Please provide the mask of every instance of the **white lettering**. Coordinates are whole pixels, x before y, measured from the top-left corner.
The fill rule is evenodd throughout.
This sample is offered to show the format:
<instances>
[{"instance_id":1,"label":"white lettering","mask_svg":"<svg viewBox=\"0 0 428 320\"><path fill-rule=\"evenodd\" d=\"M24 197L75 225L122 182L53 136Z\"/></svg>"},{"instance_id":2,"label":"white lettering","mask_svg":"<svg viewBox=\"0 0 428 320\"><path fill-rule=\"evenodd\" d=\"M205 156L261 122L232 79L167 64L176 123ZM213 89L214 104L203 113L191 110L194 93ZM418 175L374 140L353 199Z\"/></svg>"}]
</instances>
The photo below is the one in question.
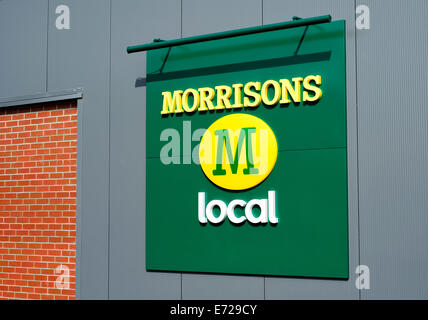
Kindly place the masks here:
<instances>
[{"instance_id":1,"label":"white lettering","mask_svg":"<svg viewBox=\"0 0 428 320\"><path fill-rule=\"evenodd\" d=\"M370 289L370 271L368 266L364 265L358 265L356 269L355 273L359 275L356 279L356 280L355 284L357 289L361 290L364 289Z\"/></svg>"},{"instance_id":2,"label":"white lettering","mask_svg":"<svg viewBox=\"0 0 428 320\"><path fill-rule=\"evenodd\" d=\"M57 5L55 12L56 14L60 14L56 19L55 24L57 29L60 30L66 29L70 29L70 10L68 6L66 5L59 5L58 7Z\"/></svg>"},{"instance_id":3,"label":"white lettering","mask_svg":"<svg viewBox=\"0 0 428 320\"><path fill-rule=\"evenodd\" d=\"M360 30L366 29L366 30L370 29L370 10L368 6L366 5L358 5L356 9L356 14L360 14L356 17L356 28Z\"/></svg>"},{"instance_id":4,"label":"white lettering","mask_svg":"<svg viewBox=\"0 0 428 320\"><path fill-rule=\"evenodd\" d=\"M178 131L174 129L166 129L161 132L160 141L168 141L171 136L171 140L161 148L160 155L160 159L163 164L167 165L171 163L176 164L180 164L180 135Z\"/></svg>"},{"instance_id":5,"label":"white lettering","mask_svg":"<svg viewBox=\"0 0 428 320\"><path fill-rule=\"evenodd\" d=\"M269 222L271 224L278 224L278 219L276 215L275 203L276 195L275 191L268 191L268 199L254 199L249 201L248 203L243 200L239 199L232 200L228 205L221 200L211 200L205 207L206 197L205 192L198 192L198 219L201 224L205 224L209 222L212 224L220 224L225 220L226 216L232 224L239 224L243 223L247 220L252 224L265 224ZM245 215L241 216L237 216L234 209L238 206L244 208ZM260 214L256 217L253 210L257 206L260 210ZM218 215L214 215L213 211L215 207L219 208L220 212Z\"/></svg>"},{"instance_id":6,"label":"white lettering","mask_svg":"<svg viewBox=\"0 0 428 320\"><path fill-rule=\"evenodd\" d=\"M222 223L226 216L227 212L227 207L225 203L223 201L219 200L213 200L208 203L208 204L206 208L206 216L209 222L213 224L218 224ZM217 206L220 210L220 214L217 218L213 213L213 208Z\"/></svg>"},{"instance_id":7,"label":"white lettering","mask_svg":"<svg viewBox=\"0 0 428 320\"><path fill-rule=\"evenodd\" d=\"M246 207L245 208L245 214L249 222L253 224L266 223L267 223L268 219L267 214L267 200L265 199L254 199L250 201L249 201ZM255 206L259 207L261 212L258 218L253 215L253 209Z\"/></svg>"},{"instance_id":8,"label":"white lettering","mask_svg":"<svg viewBox=\"0 0 428 320\"><path fill-rule=\"evenodd\" d=\"M235 214L234 210L236 206L239 206L244 208L246 206L246 202L242 200L237 199L230 202L227 208L227 215L230 221L235 224L239 224L242 223L246 220L245 216L237 217Z\"/></svg>"}]
</instances>

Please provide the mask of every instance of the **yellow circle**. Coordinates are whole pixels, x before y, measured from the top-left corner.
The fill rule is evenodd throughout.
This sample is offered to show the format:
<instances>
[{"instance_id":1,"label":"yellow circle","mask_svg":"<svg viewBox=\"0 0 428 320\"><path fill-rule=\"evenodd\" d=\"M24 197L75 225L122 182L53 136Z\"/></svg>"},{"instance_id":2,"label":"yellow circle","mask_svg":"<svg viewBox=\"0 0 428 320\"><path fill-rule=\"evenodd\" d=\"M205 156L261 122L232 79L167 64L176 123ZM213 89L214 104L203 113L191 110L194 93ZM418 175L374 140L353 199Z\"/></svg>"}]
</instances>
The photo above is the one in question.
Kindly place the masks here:
<instances>
[{"instance_id":1,"label":"yellow circle","mask_svg":"<svg viewBox=\"0 0 428 320\"><path fill-rule=\"evenodd\" d=\"M241 113L237 114L228 115L217 120L207 129L201 140L199 150L199 158L202 169L207 178L216 185L222 188L232 190L243 190L251 188L259 184L266 179L271 172L276 162L278 150L277 142L274 134L270 127L262 120L254 116Z\"/></svg>"}]
</instances>

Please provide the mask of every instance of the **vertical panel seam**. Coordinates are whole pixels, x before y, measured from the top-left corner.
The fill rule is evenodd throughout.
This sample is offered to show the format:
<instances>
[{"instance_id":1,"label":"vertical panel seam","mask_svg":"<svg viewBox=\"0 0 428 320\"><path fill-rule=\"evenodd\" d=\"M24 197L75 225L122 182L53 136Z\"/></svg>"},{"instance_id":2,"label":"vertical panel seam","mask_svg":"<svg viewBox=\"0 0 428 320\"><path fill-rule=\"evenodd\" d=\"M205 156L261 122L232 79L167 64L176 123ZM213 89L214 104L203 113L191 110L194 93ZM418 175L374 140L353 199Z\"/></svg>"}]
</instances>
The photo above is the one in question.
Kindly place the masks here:
<instances>
[{"instance_id":1,"label":"vertical panel seam","mask_svg":"<svg viewBox=\"0 0 428 320\"><path fill-rule=\"evenodd\" d=\"M356 178L357 188L356 193L357 191L357 218L358 224L357 222L358 256L358 265L362 264L361 263L361 256L360 249L361 245L360 240L360 212L359 181L359 134L358 110L358 80L357 71L358 73L357 64L357 33L356 24L354 20L354 34L355 34L354 38L355 44L354 43L355 57L355 78L356 100L356 112L355 110L356 118L356 164L357 174ZM354 0L354 18L356 11L356 0ZM358 290L359 301L361 299L361 290Z\"/></svg>"},{"instance_id":2,"label":"vertical panel seam","mask_svg":"<svg viewBox=\"0 0 428 320\"><path fill-rule=\"evenodd\" d=\"M182 39L183 35L183 0L180 0L180 36ZM183 300L183 273L181 273L180 278L180 299Z\"/></svg>"},{"instance_id":3,"label":"vertical panel seam","mask_svg":"<svg viewBox=\"0 0 428 320\"><path fill-rule=\"evenodd\" d=\"M108 207L107 211L108 215L108 221L107 234L108 238L107 245L107 299L110 300L110 227L111 229L110 222L110 206L111 202L110 198L111 188L110 180L111 176L111 131L111 50L112 52L111 40L112 4L112 0L110 0L109 3L109 50L108 65L109 75L108 98L108 103L109 107L108 112Z\"/></svg>"},{"instance_id":4,"label":"vertical panel seam","mask_svg":"<svg viewBox=\"0 0 428 320\"><path fill-rule=\"evenodd\" d=\"M264 276L263 279L263 299L266 300L266 276ZM261 0L261 25L264 25L263 9L264 5L264 0Z\"/></svg>"},{"instance_id":5,"label":"vertical panel seam","mask_svg":"<svg viewBox=\"0 0 428 320\"><path fill-rule=\"evenodd\" d=\"M264 21L263 18L264 20L263 13L264 0L261 0L261 25L264 25Z\"/></svg>"},{"instance_id":6,"label":"vertical panel seam","mask_svg":"<svg viewBox=\"0 0 428 320\"><path fill-rule=\"evenodd\" d=\"M46 63L45 88L45 92L48 92L48 76L49 54L49 21L50 7L49 2L50 4L50 0L47 0L47 13L46 38Z\"/></svg>"}]
</instances>

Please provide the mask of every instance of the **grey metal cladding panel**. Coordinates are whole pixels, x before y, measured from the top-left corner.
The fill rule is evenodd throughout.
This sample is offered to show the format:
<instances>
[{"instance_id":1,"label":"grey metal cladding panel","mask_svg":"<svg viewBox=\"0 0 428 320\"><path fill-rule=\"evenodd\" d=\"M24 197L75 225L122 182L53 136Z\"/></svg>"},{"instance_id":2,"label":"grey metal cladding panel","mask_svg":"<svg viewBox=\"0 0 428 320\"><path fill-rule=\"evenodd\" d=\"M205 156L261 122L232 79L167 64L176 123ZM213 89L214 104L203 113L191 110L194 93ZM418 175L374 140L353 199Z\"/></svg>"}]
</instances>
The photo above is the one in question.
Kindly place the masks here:
<instances>
[{"instance_id":1,"label":"grey metal cladding panel","mask_svg":"<svg viewBox=\"0 0 428 320\"><path fill-rule=\"evenodd\" d=\"M308 17L331 14L333 20L345 19L346 23L347 79L347 132L348 154L348 207L349 241L349 281L337 280L290 278L266 278L266 299L359 299L359 293L355 286L355 269L359 263L358 254L359 247L358 240L358 209L357 186L357 145L356 112L355 53L355 14L354 1L333 0L325 1L307 0L303 1L287 0L263 0L263 20L265 24L291 20L291 16Z\"/></svg>"},{"instance_id":2,"label":"grey metal cladding panel","mask_svg":"<svg viewBox=\"0 0 428 320\"><path fill-rule=\"evenodd\" d=\"M78 279L81 299L104 299L108 297L108 189L109 169L108 165L109 155L109 65L110 35L110 5L108 1L60 0L62 1L50 0L49 5L48 66L48 91L58 91L63 89L79 87L83 87L82 114L79 128L82 147L80 193L81 223L80 238L81 251ZM56 17L55 10L58 5L67 5L70 9L70 30L57 30L55 24Z\"/></svg>"},{"instance_id":3,"label":"grey metal cladding panel","mask_svg":"<svg viewBox=\"0 0 428 320\"><path fill-rule=\"evenodd\" d=\"M183 274L183 299L201 300L210 299L218 300L222 299L227 300L264 300L264 278L260 277L225 275L188 274Z\"/></svg>"},{"instance_id":4,"label":"grey metal cladding panel","mask_svg":"<svg viewBox=\"0 0 428 320\"><path fill-rule=\"evenodd\" d=\"M42 0L36 1L32 0L20 1L6 0L0 2L0 41L1 45L0 54L0 97L10 97L38 93L46 91L46 64L47 42L47 8L48 4L47 0Z\"/></svg>"},{"instance_id":5,"label":"grey metal cladding panel","mask_svg":"<svg viewBox=\"0 0 428 320\"><path fill-rule=\"evenodd\" d=\"M183 37L193 36L202 34L218 32L253 26L261 25L262 12L262 4L261 0L235 0L231 1L225 0L213 1L187 0L183 0L182 27Z\"/></svg>"},{"instance_id":6,"label":"grey metal cladding panel","mask_svg":"<svg viewBox=\"0 0 428 320\"><path fill-rule=\"evenodd\" d=\"M183 37L191 36L252 26L261 25L262 9L260 0L244 1L246 0L232 1L226 0L212 1L183 0L183 15L182 19ZM264 299L264 277L236 276L206 275L200 274L189 274L187 273L182 275L182 295L183 299Z\"/></svg>"},{"instance_id":7,"label":"grey metal cladding panel","mask_svg":"<svg viewBox=\"0 0 428 320\"><path fill-rule=\"evenodd\" d=\"M361 262L370 268L370 289L362 291L362 299L428 299L428 143L427 78L428 34L428 2L424 0L416 1L357 1L357 5L364 4L370 8L370 30L362 30L357 33L358 98L360 197Z\"/></svg>"},{"instance_id":8,"label":"grey metal cladding panel","mask_svg":"<svg viewBox=\"0 0 428 320\"><path fill-rule=\"evenodd\" d=\"M173 39L180 37L181 13L180 0L164 1L125 1L113 0L112 5L111 72L111 117L110 184L110 270L109 284L111 299L181 299L181 273L146 272L145 257L145 137L146 87L141 85L141 79L146 77L146 52L126 54L126 46L151 42L154 38Z\"/></svg>"}]
</instances>

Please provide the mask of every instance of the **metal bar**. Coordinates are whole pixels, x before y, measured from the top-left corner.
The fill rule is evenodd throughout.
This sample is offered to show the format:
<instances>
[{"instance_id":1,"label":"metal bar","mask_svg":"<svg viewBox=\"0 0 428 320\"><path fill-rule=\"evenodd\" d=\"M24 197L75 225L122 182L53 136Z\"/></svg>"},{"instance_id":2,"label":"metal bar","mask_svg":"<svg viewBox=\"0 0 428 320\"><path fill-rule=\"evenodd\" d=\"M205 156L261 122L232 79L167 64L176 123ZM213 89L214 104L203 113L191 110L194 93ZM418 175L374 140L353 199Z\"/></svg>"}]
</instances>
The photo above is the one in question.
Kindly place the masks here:
<instances>
[{"instance_id":1,"label":"metal bar","mask_svg":"<svg viewBox=\"0 0 428 320\"><path fill-rule=\"evenodd\" d=\"M132 53L157 49L182 45L192 43L221 39L264 32L298 27L331 22L331 16L329 15L315 17L302 19L296 19L289 21L266 25L233 30L222 32L203 35L172 40L167 40L163 41L159 39L152 43L132 46L127 46L127 52Z\"/></svg>"},{"instance_id":2,"label":"metal bar","mask_svg":"<svg viewBox=\"0 0 428 320\"><path fill-rule=\"evenodd\" d=\"M65 90L57 92L38 93L29 95L13 97L5 98L0 98L0 108L4 107L19 106L31 104L51 102L54 101L60 101L74 99L78 99L82 98L83 94L83 88L77 88L75 89Z\"/></svg>"}]
</instances>

